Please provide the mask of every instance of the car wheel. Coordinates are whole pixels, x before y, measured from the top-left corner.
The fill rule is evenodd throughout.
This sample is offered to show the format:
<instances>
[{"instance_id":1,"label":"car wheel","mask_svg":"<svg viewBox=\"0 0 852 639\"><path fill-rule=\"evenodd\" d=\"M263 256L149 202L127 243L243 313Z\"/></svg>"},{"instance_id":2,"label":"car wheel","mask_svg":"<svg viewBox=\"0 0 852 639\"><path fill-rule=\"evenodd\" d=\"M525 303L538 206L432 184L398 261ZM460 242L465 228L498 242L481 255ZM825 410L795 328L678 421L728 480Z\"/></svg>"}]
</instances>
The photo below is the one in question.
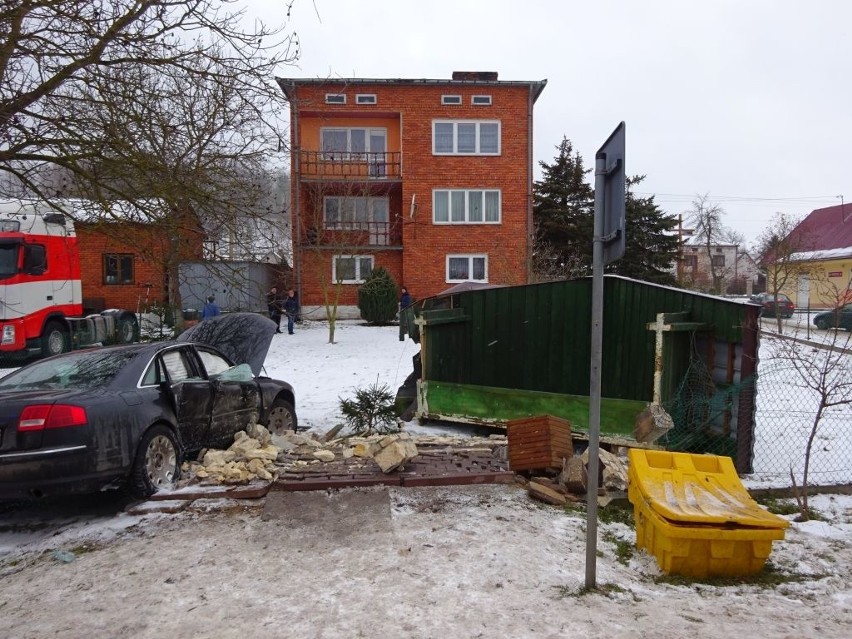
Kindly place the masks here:
<instances>
[{"instance_id":1,"label":"car wheel","mask_svg":"<svg viewBox=\"0 0 852 639\"><path fill-rule=\"evenodd\" d=\"M270 433L281 435L288 431L296 431L298 425L295 410L291 402L278 398L273 403L268 413L266 426Z\"/></svg>"},{"instance_id":2,"label":"car wheel","mask_svg":"<svg viewBox=\"0 0 852 639\"><path fill-rule=\"evenodd\" d=\"M159 490L173 488L180 474L181 456L175 435L168 427L158 425L151 428L145 433L140 441L131 473L131 493L138 498L147 498Z\"/></svg>"},{"instance_id":3,"label":"car wheel","mask_svg":"<svg viewBox=\"0 0 852 639\"><path fill-rule=\"evenodd\" d=\"M816 323L817 328L821 330L827 330L829 327L829 323L827 319L822 318L817 320L816 319L815 325Z\"/></svg>"},{"instance_id":4,"label":"car wheel","mask_svg":"<svg viewBox=\"0 0 852 639\"><path fill-rule=\"evenodd\" d=\"M60 322L52 321L46 325L41 338L41 348L43 356L48 356L57 355L70 350L70 340L66 329Z\"/></svg>"}]
</instances>

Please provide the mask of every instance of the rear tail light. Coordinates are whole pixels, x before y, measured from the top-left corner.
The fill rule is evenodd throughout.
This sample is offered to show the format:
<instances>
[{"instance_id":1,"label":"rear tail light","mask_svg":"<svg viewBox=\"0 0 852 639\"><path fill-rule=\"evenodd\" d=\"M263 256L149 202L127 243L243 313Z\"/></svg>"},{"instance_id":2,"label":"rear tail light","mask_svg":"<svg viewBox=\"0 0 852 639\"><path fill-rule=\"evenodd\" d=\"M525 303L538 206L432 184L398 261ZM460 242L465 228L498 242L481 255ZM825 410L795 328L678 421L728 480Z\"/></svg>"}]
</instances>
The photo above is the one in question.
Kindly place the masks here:
<instances>
[{"instance_id":1,"label":"rear tail light","mask_svg":"<svg viewBox=\"0 0 852 639\"><path fill-rule=\"evenodd\" d=\"M17 429L20 432L38 431L48 429L69 427L85 425L87 421L87 415L85 409L79 406L59 404L43 404L41 405L32 405L25 407L20 416Z\"/></svg>"}]
</instances>

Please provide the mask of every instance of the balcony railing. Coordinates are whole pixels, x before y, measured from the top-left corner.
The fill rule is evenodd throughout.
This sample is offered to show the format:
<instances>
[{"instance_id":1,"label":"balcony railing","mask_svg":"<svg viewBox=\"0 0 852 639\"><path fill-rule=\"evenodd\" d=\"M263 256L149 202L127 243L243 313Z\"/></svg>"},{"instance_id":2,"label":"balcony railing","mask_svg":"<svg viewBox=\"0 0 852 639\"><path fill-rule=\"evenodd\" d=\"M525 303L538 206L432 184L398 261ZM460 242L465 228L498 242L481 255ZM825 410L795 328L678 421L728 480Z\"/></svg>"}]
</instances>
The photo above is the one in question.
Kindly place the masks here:
<instances>
[{"instance_id":1,"label":"balcony railing","mask_svg":"<svg viewBox=\"0 0 852 639\"><path fill-rule=\"evenodd\" d=\"M401 152L346 152L324 151L299 151L299 169L302 178L363 180L399 179L401 175Z\"/></svg>"},{"instance_id":2,"label":"balcony railing","mask_svg":"<svg viewBox=\"0 0 852 639\"><path fill-rule=\"evenodd\" d=\"M325 228L319 229L312 227L307 229L305 233L305 244L317 246L399 246L401 242L401 235L399 225L389 222L339 222L332 224L326 223Z\"/></svg>"}]
</instances>

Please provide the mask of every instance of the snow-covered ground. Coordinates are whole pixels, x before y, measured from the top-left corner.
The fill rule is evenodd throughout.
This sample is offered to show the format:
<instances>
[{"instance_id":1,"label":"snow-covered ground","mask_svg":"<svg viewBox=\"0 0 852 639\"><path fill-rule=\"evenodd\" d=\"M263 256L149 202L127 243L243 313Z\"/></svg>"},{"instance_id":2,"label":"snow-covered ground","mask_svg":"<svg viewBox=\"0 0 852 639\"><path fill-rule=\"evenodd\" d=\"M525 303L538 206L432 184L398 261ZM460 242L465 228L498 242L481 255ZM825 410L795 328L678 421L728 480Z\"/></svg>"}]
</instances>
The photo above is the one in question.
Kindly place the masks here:
<instances>
[{"instance_id":1,"label":"snow-covered ground","mask_svg":"<svg viewBox=\"0 0 852 639\"><path fill-rule=\"evenodd\" d=\"M313 494L303 506L311 515L289 509L282 493L266 500L281 501L278 508L202 499L180 514L126 514L111 502L71 502L50 508L0 509L0 611L4 637L158 637L164 635L221 638L250 636L363 637L602 637L653 635L661 639L738 636L847 638L852 624L852 496L818 495L811 502L826 520L792 524L784 541L773 543L771 578L708 584L663 578L652 556L634 549L635 531L631 525L617 521L600 524L596 573L600 592L585 595L585 515L537 504L513 485L394 490L375 496L369 509L352 512L346 505L355 492ZM298 325L295 335L276 335L266 363L267 372L294 384L301 424L323 433L340 421L338 398L377 381L395 390L409 373L416 344L398 341L397 327L371 327L344 321L338 326L335 344L329 344L325 324Z\"/></svg>"}]
</instances>

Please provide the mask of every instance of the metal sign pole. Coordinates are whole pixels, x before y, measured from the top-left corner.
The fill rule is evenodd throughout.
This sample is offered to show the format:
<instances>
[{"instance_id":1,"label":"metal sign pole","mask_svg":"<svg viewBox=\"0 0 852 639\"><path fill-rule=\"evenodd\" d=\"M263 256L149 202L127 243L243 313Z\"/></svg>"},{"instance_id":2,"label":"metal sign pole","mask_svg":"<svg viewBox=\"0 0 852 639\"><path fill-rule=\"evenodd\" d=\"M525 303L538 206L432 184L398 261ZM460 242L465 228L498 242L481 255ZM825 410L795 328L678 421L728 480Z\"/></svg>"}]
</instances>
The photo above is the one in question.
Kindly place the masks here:
<instances>
[{"instance_id":1,"label":"metal sign pole","mask_svg":"<svg viewBox=\"0 0 852 639\"><path fill-rule=\"evenodd\" d=\"M601 380L603 300L603 269L604 197L606 174L606 154L600 152L596 155L595 176L595 196L593 258L592 313L589 416L589 431L587 487L586 575L585 586L593 589L596 585L596 575L598 487Z\"/></svg>"},{"instance_id":2,"label":"metal sign pole","mask_svg":"<svg viewBox=\"0 0 852 639\"><path fill-rule=\"evenodd\" d=\"M586 588L596 588L596 575L599 451L602 381L602 352L603 330L604 266L621 258L626 250L626 224L625 123L621 122L598 151L595 160L595 196L593 250L593 270L589 412L589 434L587 479Z\"/></svg>"}]
</instances>

